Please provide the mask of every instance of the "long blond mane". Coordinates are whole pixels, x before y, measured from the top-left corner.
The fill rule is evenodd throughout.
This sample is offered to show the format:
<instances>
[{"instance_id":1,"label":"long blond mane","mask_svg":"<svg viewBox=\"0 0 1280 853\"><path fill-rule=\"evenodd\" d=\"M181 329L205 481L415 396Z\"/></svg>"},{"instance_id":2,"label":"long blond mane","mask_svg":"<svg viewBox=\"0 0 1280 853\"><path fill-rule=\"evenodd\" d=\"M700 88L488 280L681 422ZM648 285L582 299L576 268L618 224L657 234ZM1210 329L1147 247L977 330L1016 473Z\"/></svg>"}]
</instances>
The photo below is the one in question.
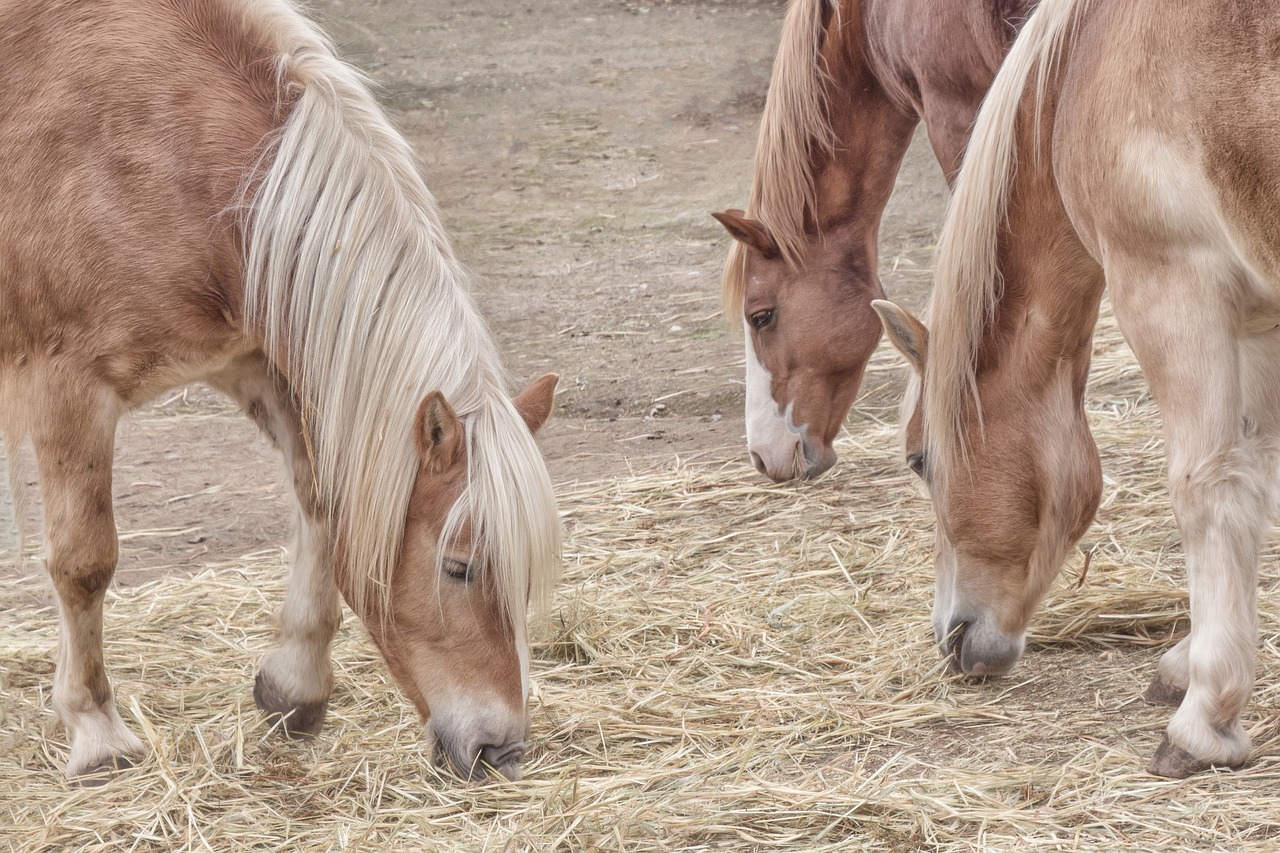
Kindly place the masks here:
<instances>
[{"instance_id":1,"label":"long blond mane","mask_svg":"<svg viewBox=\"0 0 1280 853\"><path fill-rule=\"evenodd\" d=\"M331 507L342 535L356 601L388 603L411 491L419 466L411 431L418 402L431 390L441 390L466 424L469 455L468 488L451 516L451 526L468 510L517 636L523 636L527 604L546 604L559 568L560 530L550 479L533 438L509 398L498 353L467 289L468 280L441 227L435 202L418 173L413 153L374 101L360 72L337 59L327 39L284 0L242 0L247 17L277 51L281 98L290 112L246 188L246 329L263 338L267 352L282 354L285 372L301 406L321 498Z\"/></svg>"},{"instance_id":2,"label":"long blond mane","mask_svg":"<svg viewBox=\"0 0 1280 853\"><path fill-rule=\"evenodd\" d=\"M797 266L804 233L805 211L816 209L815 177L811 167L815 150L832 150L834 139L827 112L826 86L829 79L821 58L825 12L829 11L836 27L839 23L839 0L793 0L786 13L761 122L754 164L752 188L746 213L769 227L786 262ZM726 316L733 324L739 320L744 296L747 249L734 240L722 279L722 300Z\"/></svg>"},{"instance_id":3,"label":"long blond mane","mask_svg":"<svg viewBox=\"0 0 1280 853\"><path fill-rule=\"evenodd\" d=\"M980 428L981 412L976 373L978 351L1002 293L1002 279L997 260L998 237L1006 221L1006 203L1019 156L1016 144L1017 121L1028 85L1034 73L1034 106L1038 116L1051 75L1070 30L1091 0L1042 0L1016 39L979 112L944 225L937 250L933 292L928 313L932 321L924 389L926 453L936 477L967 458L967 411L976 403Z\"/></svg>"}]
</instances>

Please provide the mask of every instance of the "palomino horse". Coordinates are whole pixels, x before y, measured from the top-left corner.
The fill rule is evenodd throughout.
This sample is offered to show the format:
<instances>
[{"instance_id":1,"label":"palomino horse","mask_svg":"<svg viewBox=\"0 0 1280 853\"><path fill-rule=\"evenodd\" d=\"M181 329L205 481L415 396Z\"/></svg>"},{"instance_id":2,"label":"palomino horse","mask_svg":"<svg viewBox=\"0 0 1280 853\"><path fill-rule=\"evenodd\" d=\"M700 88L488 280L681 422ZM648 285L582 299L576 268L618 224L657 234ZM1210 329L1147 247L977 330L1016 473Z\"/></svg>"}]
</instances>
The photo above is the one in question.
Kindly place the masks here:
<instances>
[{"instance_id":1,"label":"palomino horse","mask_svg":"<svg viewBox=\"0 0 1280 853\"><path fill-rule=\"evenodd\" d=\"M1043 0L1016 43L981 112L942 237L931 313L933 334L891 305L880 303L890 334L924 378L906 429L907 456L929 485L938 524L934 634L964 673L987 676L1008 671L1022 653L1027 623L1071 547L1091 522L1101 493L1099 459L1081 405L1104 278L1120 325L1144 371L1164 419L1171 499L1185 545L1191 606L1191 633L1162 657L1147 699L1179 706L1149 767L1154 774L1181 777L1211 766L1238 766L1247 759L1251 743L1239 720L1252 688L1257 629L1255 589L1260 542L1275 507L1280 438L1280 233L1274 225L1280 206L1280 68L1273 59L1280 36L1280 4L1211 0Z\"/></svg>"},{"instance_id":2,"label":"palomino horse","mask_svg":"<svg viewBox=\"0 0 1280 853\"><path fill-rule=\"evenodd\" d=\"M866 365L880 338L880 325L869 303L884 296L877 274L877 237L880 220L916 125L923 118L935 153L949 182L958 170L973 119L1007 49L1034 0L793 0L787 13L760 129L748 212L734 210L713 214L735 239L723 277L723 303L729 319L745 318L747 446L755 468L776 481L817 476L836 462L832 444L856 396Z\"/></svg>"},{"instance_id":3,"label":"palomino horse","mask_svg":"<svg viewBox=\"0 0 1280 853\"><path fill-rule=\"evenodd\" d=\"M254 699L293 733L319 729L333 682L328 650L339 621L339 591L364 621L403 690L419 709L442 751L465 774L486 765L517 778L527 732L528 655L525 608L545 596L558 569L559 527L551 485L532 434L551 411L554 376L539 380L514 402L506 395L500 361L405 141L394 131L356 73L285 0L190 0L184 3L53 0L0 6L0 306L0 423L10 443L29 436L36 453L44 505L46 560L59 602L61 628L52 704L71 737L68 773L75 778L125 765L144 749L116 711L101 644L103 597L118 558L110 485L114 430L120 415L177 384L202 379L230 395L279 447L291 473L298 509L293 571L281 618L281 641L262 661Z\"/></svg>"}]
</instances>

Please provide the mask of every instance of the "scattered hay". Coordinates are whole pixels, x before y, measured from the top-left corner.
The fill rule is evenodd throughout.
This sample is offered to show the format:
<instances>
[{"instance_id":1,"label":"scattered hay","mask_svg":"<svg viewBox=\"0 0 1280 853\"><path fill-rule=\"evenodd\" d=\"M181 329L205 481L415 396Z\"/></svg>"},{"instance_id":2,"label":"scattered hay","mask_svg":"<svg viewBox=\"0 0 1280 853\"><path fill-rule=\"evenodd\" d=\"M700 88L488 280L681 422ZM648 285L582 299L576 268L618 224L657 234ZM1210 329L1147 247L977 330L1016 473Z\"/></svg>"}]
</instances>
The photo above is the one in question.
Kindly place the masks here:
<instances>
[{"instance_id":1,"label":"scattered hay","mask_svg":"<svg viewBox=\"0 0 1280 853\"><path fill-rule=\"evenodd\" d=\"M1091 565L1079 589L1082 557L1068 566L1035 622L1027 656L1011 678L981 686L946 676L930 639L932 517L898 460L892 413L866 409L835 476L799 487L763 485L743 464L713 470L682 465L564 494L568 570L553 618L536 644L533 747L524 783L466 787L431 767L414 711L392 686L364 633L349 616L336 644L337 688L325 733L312 743L284 743L267 732L249 698L254 666L271 639L271 616L281 600L282 555L274 550L211 566L197 578L113 591L109 602L107 655L123 716L152 749L144 765L102 789L74 790L62 780L66 744L48 709L56 622L51 609L0 610L0 846L22 851L297 850L883 850L1274 849L1278 830L1277 573L1271 553L1263 569L1261 686L1247 718L1258 752L1248 769L1174 782L1142 772L1169 713L1138 702L1161 647L1186 627L1181 553L1165 495L1157 424L1132 361L1108 319L1099 338L1091 411L1107 477L1105 504L1091 533ZM885 383L897 360L882 351L868 381Z\"/></svg>"}]
</instances>

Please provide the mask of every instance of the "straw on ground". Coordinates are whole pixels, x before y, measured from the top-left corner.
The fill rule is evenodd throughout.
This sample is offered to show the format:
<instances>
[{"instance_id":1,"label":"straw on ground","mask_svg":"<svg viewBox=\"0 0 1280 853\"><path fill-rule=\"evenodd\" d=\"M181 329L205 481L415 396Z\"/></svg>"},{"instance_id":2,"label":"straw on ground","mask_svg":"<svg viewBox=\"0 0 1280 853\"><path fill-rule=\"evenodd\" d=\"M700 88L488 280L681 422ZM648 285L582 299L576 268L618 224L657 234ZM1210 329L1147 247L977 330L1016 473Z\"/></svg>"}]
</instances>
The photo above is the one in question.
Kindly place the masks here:
<instances>
[{"instance_id":1,"label":"straw on ground","mask_svg":"<svg viewBox=\"0 0 1280 853\"><path fill-rule=\"evenodd\" d=\"M714 470L686 465L576 489L560 497L568 531L567 576L535 650L532 749L524 783L466 787L433 769L414 711L389 682L377 654L350 616L336 646L338 684L325 733L312 743L283 743L267 732L249 696L256 660L269 645L284 561L276 550L211 564L200 576L118 591L109 599L107 653L123 714L152 750L145 764L103 789L75 790L62 779L64 740L47 707L57 620L50 608L0 610L0 846L24 851L295 850L1130 850L1273 849L1280 831L1277 633L1280 598L1274 553L1263 564L1260 684L1247 719L1258 753L1246 770L1170 782L1142 772L1169 714L1138 701L1161 649L1186 628L1182 555L1165 494L1158 423L1131 357L1107 317L1098 340L1090 407L1107 480L1103 509L1090 535L1091 567L1077 589L1083 557L1077 554L1034 622L1029 652L1012 677L982 686L945 674L930 638L932 516L899 459L891 412L864 409L835 476L798 487L762 485L744 464ZM895 357L882 349L869 376L872 386L896 381Z\"/></svg>"}]
</instances>

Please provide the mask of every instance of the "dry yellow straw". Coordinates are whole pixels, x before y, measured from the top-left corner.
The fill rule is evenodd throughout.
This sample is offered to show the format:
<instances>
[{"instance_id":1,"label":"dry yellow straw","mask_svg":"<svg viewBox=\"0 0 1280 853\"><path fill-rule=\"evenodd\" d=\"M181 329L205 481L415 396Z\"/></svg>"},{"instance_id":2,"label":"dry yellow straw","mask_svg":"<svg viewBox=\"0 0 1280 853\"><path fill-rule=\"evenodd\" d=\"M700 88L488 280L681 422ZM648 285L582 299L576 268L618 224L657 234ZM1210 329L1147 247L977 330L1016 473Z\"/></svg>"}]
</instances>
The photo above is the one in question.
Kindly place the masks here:
<instances>
[{"instance_id":1,"label":"dry yellow straw","mask_svg":"<svg viewBox=\"0 0 1280 853\"><path fill-rule=\"evenodd\" d=\"M145 764L103 789L80 791L62 781L65 742L48 709L56 619L50 610L0 609L0 848L24 851L317 850L629 850L1272 850L1280 820L1275 642L1280 601L1274 552L1263 562L1260 685L1246 720L1259 752L1246 770L1172 782L1142 772L1169 713L1138 701L1161 647L1186 627L1182 556L1164 488L1158 423L1131 357L1105 317L1089 400L1107 481L1103 509L1089 537L1091 567L1077 590L1084 557L1076 554L1036 619L1026 658L1010 678L980 686L944 674L930 638L932 516L900 462L888 408L863 407L835 475L800 487L764 485L743 463L713 470L681 464L563 493L568 569L555 612L535 644L532 749L524 783L466 787L430 767L415 715L350 616L336 643L337 685L325 734L311 744L284 743L268 735L249 697L256 660L269 645L284 563L276 551L209 566L200 576L118 591L109 598L107 655L124 717L153 751ZM899 377L898 359L882 349L868 374L873 402Z\"/></svg>"}]
</instances>

